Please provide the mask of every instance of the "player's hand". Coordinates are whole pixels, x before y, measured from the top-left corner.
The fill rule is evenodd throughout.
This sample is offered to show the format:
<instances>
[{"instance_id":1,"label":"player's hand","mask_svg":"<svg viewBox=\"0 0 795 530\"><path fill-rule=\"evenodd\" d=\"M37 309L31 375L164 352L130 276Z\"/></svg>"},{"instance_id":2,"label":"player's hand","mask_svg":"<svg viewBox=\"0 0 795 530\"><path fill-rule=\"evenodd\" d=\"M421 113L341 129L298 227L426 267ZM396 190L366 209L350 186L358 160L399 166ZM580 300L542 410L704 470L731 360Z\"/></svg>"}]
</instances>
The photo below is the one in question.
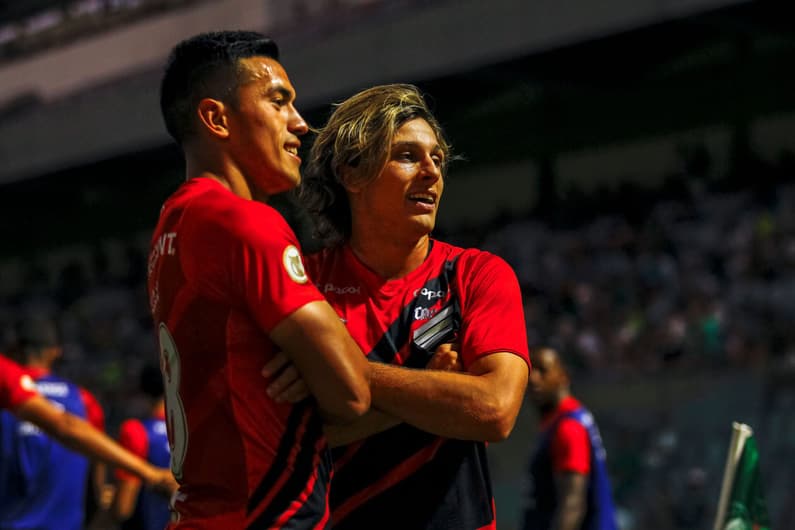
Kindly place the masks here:
<instances>
[{"instance_id":1,"label":"player's hand","mask_svg":"<svg viewBox=\"0 0 795 530\"><path fill-rule=\"evenodd\" d=\"M262 370L262 375L266 378L273 378L267 388L267 394L277 402L282 402L297 403L305 399L310 396L309 390L298 371L287 356L282 352L277 352L271 360L266 364Z\"/></svg>"},{"instance_id":2,"label":"player's hand","mask_svg":"<svg viewBox=\"0 0 795 530\"><path fill-rule=\"evenodd\" d=\"M153 467L151 475L147 480L147 484L150 488L166 497L171 497L174 493L178 489L179 485L176 481L170 469Z\"/></svg>"},{"instance_id":3,"label":"player's hand","mask_svg":"<svg viewBox=\"0 0 795 530\"><path fill-rule=\"evenodd\" d=\"M429 369L447 371L463 371L463 365L459 358L460 343L445 343L438 346L435 353L426 366Z\"/></svg>"},{"instance_id":4,"label":"player's hand","mask_svg":"<svg viewBox=\"0 0 795 530\"><path fill-rule=\"evenodd\" d=\"M109 509L111 505L116 494L116 486L111 483L105 483L100 487L97 502L99 509L105 511Z\"/></svg>"}]
</instances>

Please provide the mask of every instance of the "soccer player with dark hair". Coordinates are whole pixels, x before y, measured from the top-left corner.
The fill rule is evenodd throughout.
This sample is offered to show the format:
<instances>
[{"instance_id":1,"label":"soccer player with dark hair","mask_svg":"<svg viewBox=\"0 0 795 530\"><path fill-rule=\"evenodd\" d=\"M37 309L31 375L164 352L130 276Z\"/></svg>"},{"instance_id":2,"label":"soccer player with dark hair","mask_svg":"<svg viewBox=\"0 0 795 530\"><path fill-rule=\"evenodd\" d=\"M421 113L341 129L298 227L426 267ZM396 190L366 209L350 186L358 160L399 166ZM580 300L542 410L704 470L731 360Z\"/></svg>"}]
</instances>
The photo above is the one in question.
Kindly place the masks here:
<instances>
[{"instance_id":1,"label":"soccer player with dark hair","mask_svg":"<svg viewBox=\"0 0 795 530\"><path fill-rule=\"evenodd\" d=\"M1 412L0 417L0 430L4 433L0 440L0 479L6 486L6 495L0 495L0 528L31 528L61 530L82 530L86 518L86 492L101 494L105 473L104 463L97 463L94 467L84 456L65 447L28 423L19 420L9 412ZM25 373L34 380L38 392L70 413L89 421L94 428L104 432L104 414L97 400L90 392L53 373L53 367L63 352L55 322L43 316L22 318L16 325L14 351L23 364Z\"/></svg>"},{"instance_id":2,"label":"soccer player with dark hair","mask_svg":"<svg viewBox=\"0 0 795 530\"><path fill-rule=\"evenodd\" d=\"M171 53L161 85L161 108L167 128L184 152L187 180L164 203L152 240L148 269L148 290L161 356L172 469L181 486L174 502L176 517L171 528L211 529L268 528L315 529L329 526L327 495L332 463L322 428L323 421L348 423L369 409L368 364L332 308L306 276L297 238L281 215L266 203L272 195L294 188L300 181L298 149L308 126L294 106L296 93L279 59L275 42L258 33L241 31L225 31L199 35L178 44ZM270 399L260 373L276 351L283 351L296 367L314 399L294 405Z\"/></svg>"},{"instance_id":3,"label":"soccer player with dark hair","mask_svg":"<svg viewBox=\"0 0 795 530\"><path fill-rule=\"evenodd\" d=\"M591 413L570 394L570 378L557 351L545 347L537 349L534 358L534 369L530 378L530 394L541 415L540 432L537 447L529 463L523 530L617 530L616 515L606 465L606 456L599 431Z\"/></svg>"},{"instance_id":4,"label":"soccer player with dark hair","mask_svg":"<svg viewBox=\"0 0 795 530\"><path fill-rule=\"evenodd\" d=\"M515 274L503 260L484 251L457 247L432 238L451 151L440 126L416 88L410 85L386 85L365 90L338 104L313 146L301 194L331 246L308 260L308 271L370 360L373 410L351 426L330 426L327 432L335 450L335 474L331 494L334 526L339 529L435 529L468 530L496 527L495 511L484 442L505 440L513 428L527 386L529 363L521 294ZM463 372L427 368L439 345L453 341L458 345Z\"/></svg>"},{"instance_id":5,"label":"soccer player with dark hair","mask_svg":"<svg viewBox=\"0 0 795 530\"><path fill-rule=\"evenodd\" d=\"M127 451L83 419L67 412L51 402L37 391L34 381L16 362L0 354L0 410L8 410L19 419L34 425L65 446L79 452L87 456L124 469L143 479L147 485L167 494L173 492L176 485L170 471L155 467ZM9 484L3 482L0 486L0 500L8 494ZM4 436L14 434L4 431Z\"/></svg>"},{"instance_id":6,"label":"soccer player with dark hair","mask_svg":"<svg viewBox=\"0 0 795 530\"><path fill-rule=\"evenodd\" d=\"M124 421L120 427L119 444L138 456L159 467L168 467L170 459L170 455L165 418L164 389L161 373L158 366L146 364L141 371L138 390L150 401L148 415L140 420L132 418ZM164 530L170 518L168 500L141 489L141 484L138 478L122 470L116 470L117 487L111 510L115 519L120 522L122 530Z\"/></svg>"}]
</instances>

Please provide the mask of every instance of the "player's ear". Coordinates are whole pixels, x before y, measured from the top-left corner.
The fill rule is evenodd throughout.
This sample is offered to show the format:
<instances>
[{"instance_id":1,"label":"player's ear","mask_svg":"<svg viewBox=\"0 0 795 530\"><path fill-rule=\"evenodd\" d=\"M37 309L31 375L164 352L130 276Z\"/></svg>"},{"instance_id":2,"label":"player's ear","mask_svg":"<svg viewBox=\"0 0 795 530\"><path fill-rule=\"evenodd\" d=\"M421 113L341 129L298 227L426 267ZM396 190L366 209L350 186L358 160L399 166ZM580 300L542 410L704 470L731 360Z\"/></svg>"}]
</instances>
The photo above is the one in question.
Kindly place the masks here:
<instances>
[{"instance_id":1,"label":"player's ear","mask_svg":"<svg viewBox=\"0 0 795 530\"><path fill-rule=\"evenodd\" d=\"M348 164L343 164L339 170L339 179L344 188L350 193L357 193L361 192L363 185L356 167Z\"/></svg>"},{"instance_id":2,"label":"player's ear","mask_svg":"<svg viewBox=\"0 0 795 530\"><path fill-rule=\"evenodd\" d=\"M218 138L228 138L230 133L228 119L228 107L221 101L211 98L204 98L199 103L197 107L197 113L199 120L200 127L202 127L212 135Z\"/></svg>"}]
</instances>

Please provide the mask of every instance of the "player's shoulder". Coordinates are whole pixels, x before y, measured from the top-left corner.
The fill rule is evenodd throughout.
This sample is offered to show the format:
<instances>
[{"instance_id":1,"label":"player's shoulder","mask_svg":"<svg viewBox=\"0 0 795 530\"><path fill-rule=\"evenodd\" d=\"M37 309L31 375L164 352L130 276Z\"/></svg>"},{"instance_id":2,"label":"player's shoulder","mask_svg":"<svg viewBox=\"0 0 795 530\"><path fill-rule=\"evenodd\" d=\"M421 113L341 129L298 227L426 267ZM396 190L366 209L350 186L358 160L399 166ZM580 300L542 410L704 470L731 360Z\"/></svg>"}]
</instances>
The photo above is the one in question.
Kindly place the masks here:
<instances>
[{"instance_id":1,"label":"player's shoulder","mask_svg":"<svg viewBox=\"0 0 795 530\"><path fill-rule=\"evenodd\" d=\"M128 435L141 436L146 436L146 431L145 426L140 418L131 417L126 419L120 424L119 431L120 433Z\"/></svg>"},{"instance_id":2,"label":"player's shoulder","mask_svg":"<svg viewBox=\"0 0 795 530\"><path fill-rule=\"evenodd\" d=\"M556 440L562 443L573 444L589 444L588 432L584 425L574 417L566 416L559 421L555 430L555 436Z\"/></svg>"},{"instance_id":3,"label":"player's shoulder","mask_svg":"<svg viewBox=\"0 0 795 530\"><path fill-rule=\"evenodd\" d=\"M36 390L35 383L32 377L26 373L20 365L11 359L0 354L0 380L4 380L8 386L18 386L30 391L35 392Z\"/></svg>"},{"instance_id":4,"label":"player's shoulder","mask_svg":"<svg viewBox=\"0 0 795 530\"><path fill-rule=\"evenodd\" d=\"M245 240L262 236L289 233L290 229L282 215L271 206L257 201L245 199L236 195L219 185L209 186L205 184L193 194L191 199L185 204L183 226L189 226L196 235L200 236L202 240L220 238L238 240Z\"/></svg>"},{"instance_id":5,"label":"player's shoulder","mask_svg":"<svg viewBox=\"0 0 795 530\"><path fill-rule=\"evenodd\" d=\"M95 394L86 388L75 384L75 386L83 402L88 408L97 409L102 413L102 406Z\"/></svg>"},{"instance_id":6,"label":"player's shoulder","mask_svg":"<svg viewBox=\"0 0 795 530\"><path fill-rule=\"evenodd\" d=\"M229 227L244 227L248 222L264 220L268 221L285 222L282 216L275 209L268 205L260 202L240 197L219 185L210 187L206 186L194 195L188 206L189 215L194 219L215 223Z\"/></svg>"},{"instance_id":7,"label":"player's shoulder","mask_svg":"<svg viewBox=\"0 0 795 530\"><path fill-rule=\"evenodd\" d=\"M441 254L445 256L447 261L456 260L456 268L459 274L467 276L473 274L482 274L492 272L504 274L508 273L513 274L513 270L510 266L503 258L488 251L472 247L468 248L459 247L446 242L435 240L434 246Z\"/></svg>"}]
</instances>

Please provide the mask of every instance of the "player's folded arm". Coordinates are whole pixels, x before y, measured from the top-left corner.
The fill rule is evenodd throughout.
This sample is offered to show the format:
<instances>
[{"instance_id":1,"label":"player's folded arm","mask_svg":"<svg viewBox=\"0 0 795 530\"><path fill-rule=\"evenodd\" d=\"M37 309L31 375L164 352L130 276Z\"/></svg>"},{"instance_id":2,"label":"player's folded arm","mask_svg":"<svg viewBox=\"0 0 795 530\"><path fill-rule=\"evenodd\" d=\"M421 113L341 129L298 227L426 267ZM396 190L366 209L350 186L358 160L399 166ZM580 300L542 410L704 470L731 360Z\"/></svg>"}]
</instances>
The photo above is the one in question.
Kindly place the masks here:
<instances>
[{"instance_id":1,"label":"player's folded arm","mask_svg":"<svg viewBox=\"0 0 795 530\"><path fill-rule=\"evenodd\" d=\"M465 373L430 370L419 370L375 363L371 367L371 377L373 393L373 406L387 412L420 429L442 436L481 441L500 441L506 439L514 426L525 392L529 372L527 362L521 357L509 352L497 352L478 358Z\"/></svg>"},{"instance_id":2,"label":"player's folded arm","mask_svg":"<svg viewBox=\"0 0 795 530\"><path fill-rule=\"evenodd\" d=\"M350 336L334 310L324 301L316 301L305 304L278 323L270 332L270 337L286 355L290 357L319 406L325 420L332 423L344 423L352 421L366 413L370 407L369 366L365 356Z\"/></svg>"}]
</instances>

